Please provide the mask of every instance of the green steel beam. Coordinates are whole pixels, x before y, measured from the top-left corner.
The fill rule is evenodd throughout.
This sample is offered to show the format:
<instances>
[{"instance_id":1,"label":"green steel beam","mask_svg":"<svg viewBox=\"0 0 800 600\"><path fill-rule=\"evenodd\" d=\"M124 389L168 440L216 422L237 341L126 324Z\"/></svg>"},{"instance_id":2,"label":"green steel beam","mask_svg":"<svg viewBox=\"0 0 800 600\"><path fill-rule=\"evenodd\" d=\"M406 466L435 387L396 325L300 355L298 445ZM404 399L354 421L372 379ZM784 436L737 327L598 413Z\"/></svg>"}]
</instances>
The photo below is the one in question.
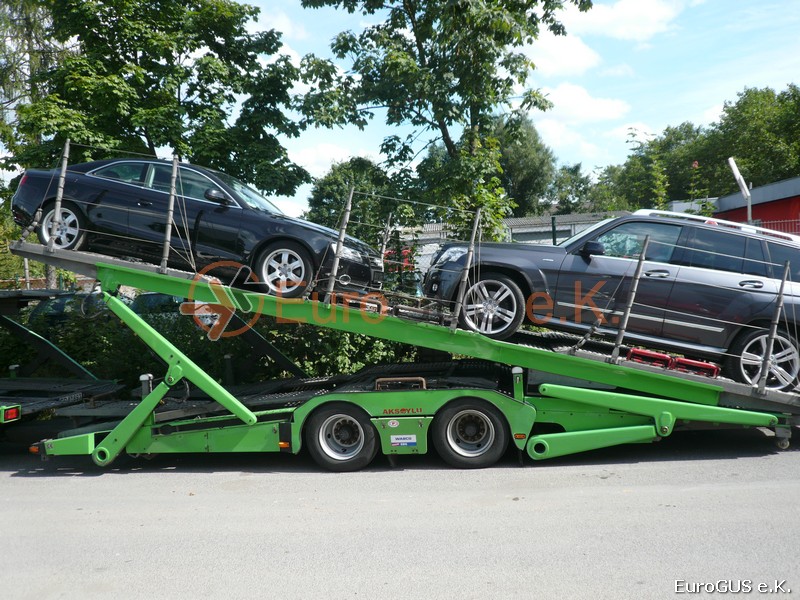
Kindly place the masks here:
<instances>
[{"instance_id":1,"label":"green steel beam","mask_svg":"<svg viewBox=\"0 0 800 600\"><path fill-rule=\"evenodd\" d=\"M256 415L199 367L177 348L135 313L124 303L106 292L103 297L110 309L140 337L144 343L169 365L166 382L170 386L175 385L181 378L185 378L195 385L229 411L247 424L254 424L257 420Z\"/></svg>"},{"instance_id":2,"label":"green steel beam","mask_svg":"<svg viewBox=\"0 0 800 600\"><path fill-rule=\"evenodd\" d=\"M640 443L653 441L659 438L653 425L645 425L582 431L547 434L535 436L530 439L527 448L529 456L535 460L539 460L556 457L629 443Z\"/></svg>"},{"instance_id":3,"label":"green steel beam","mask_svg":"<svg viewBox=\"0 0 800 600\"><path fill-rule=\"evenodd\" d=\"M448 352L597 382L676 399L689 399L693 402L710 405L717 405L722 388L711 383L691 381L664 374L647 372L622 366L494 340L476 333L451 329L433 324L410 321L368 310L360 310L336 304L327 305L320 302L280 298L216 285L216 291L208 281L178 278L114 265L98 263L96 267L99 279L107 292L123 285L185 297L197 301L218 303L221 289L226 296L225 304L239 310L258 312L289 321L304 323L406 343Z\"/></svg>"},{"instance_id":4,"label":"green steel beam","mask_svg":"<svg viewBox=\"0 0 800 600\"><path fill-rule=\"evenodd\" d=\"M539 387L540 394L548 397L577 402L603 408L647 416L654 419L660 435L670 435L677 420L682 420L755 426L772 427L778 424L779 418L772 414L729 408L711 406L612 392L549 384L544 384Z\"/></svg>"}]
</instances>

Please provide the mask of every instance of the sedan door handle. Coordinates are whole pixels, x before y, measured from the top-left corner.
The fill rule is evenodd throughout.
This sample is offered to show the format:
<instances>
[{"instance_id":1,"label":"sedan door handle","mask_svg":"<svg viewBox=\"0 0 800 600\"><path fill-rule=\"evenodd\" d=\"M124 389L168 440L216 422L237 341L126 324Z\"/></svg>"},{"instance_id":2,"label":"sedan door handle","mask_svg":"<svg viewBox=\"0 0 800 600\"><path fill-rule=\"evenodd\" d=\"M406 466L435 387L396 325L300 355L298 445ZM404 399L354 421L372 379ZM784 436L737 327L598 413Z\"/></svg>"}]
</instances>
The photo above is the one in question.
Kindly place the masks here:
<instances>
[{"instance_id":1,"label":"sedan door handle","mask_svg":"<svg viewBox=\"0 0 800 600\"><path fill-rule=\"evenodd\" d=\"M670 276L670 272L666 270L653 270L645 272L645 276L655 278L666 278Z\"/></svg>"},{"instance_id":2,"label":"sedan door handle","mask_svg":"<svg viewBox=\"0 0 800 600\"><path fill-rule=\"evenodd\" d=\"M756 289L763 288L764 285L762 281L756 280L746 280L739 282L739 286L743 288Z\"/></svg>"},{"instance_id":3,"label":"sedan door handle","mask_svg":"<svg viewBox=\"0 0 800 600\"><path fill-rule=\"evenodd\" d=\"M152 206L152 202L143 200L140 200L136 203L141 207L148 207Z\"/></svg>"}]
</instances>

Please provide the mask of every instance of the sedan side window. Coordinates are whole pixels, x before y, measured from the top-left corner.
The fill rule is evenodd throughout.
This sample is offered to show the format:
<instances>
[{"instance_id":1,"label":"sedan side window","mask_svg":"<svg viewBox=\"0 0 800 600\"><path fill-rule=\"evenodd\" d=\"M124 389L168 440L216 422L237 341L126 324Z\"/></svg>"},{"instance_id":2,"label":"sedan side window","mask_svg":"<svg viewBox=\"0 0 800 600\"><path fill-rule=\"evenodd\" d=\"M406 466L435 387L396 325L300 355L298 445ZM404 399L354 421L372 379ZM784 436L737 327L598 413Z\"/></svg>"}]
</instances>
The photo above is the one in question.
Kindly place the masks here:
<instances>
[{"instance_id":1,"label":"sedan side window","mask_svg":"<svg viewBox=\"0 0 800 600\"><path fill-rule=\"evenodd\" d=\"M647 260L662 262L669 262L675 249L682 227L678 225L656 223L634 222L627 222L599 236L596 241L603 243L606 256L626 258L637 258L641 253L645 238L649 235L650 239L648 245Z\"/></svg>"},{"instance_id":2,"label":"sedan side window","mask_svg":"<svg viewBox=\"0 0 800 600\"><path fill-rule=\"evenodd\" d=\"M203 175L193 170L184 167L180 167L176 179L176 193L185 197L200 200L206 200L205 195L206 190L210 188L219 189L219 186ZM172 169L171 165L163 164L153 165L150 187L156 190L166 192L170 192Z\"/></svg>"},{"instance_id":3,"label":"sedan side window","mask_svg":"<svg viewBox=\"0 0 800 600\"><path fill-rule=\"evenodd\" d=\"M144 173L147 167L146 163L123 162L121 163L114 163L96 170L91 174L101 177L139 185L143 185L144 179Z\"/></svg>"},{"instance_id":4,"label":"sedan side window","mask_svg":"<svg viewBox=\"0 0 800 600\"><path fill-rule=\"evenodd\" d=\"M197 172L184 167L180 167L176 184L179 193L185 197L202 200L205 200L205 192L210 188L218 189L218 186L212 181L203 175Z\"/></svg>"}]
</instances>

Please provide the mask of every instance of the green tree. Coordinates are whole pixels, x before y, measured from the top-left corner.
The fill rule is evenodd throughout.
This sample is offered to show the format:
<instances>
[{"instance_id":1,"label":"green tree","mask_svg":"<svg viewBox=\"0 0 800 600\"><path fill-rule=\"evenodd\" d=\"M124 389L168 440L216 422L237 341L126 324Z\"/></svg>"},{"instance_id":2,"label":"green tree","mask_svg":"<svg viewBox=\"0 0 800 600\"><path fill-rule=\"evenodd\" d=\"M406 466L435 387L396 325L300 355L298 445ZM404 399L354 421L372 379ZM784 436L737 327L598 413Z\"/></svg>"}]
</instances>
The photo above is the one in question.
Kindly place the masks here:
<instances>
[{"instance_id":1,"label":"green tree","mask_svg":"<svg viewBox=\"0 0 800 600\"><path fill-rule=\"evenodd\" d=\"M12 153L16 149L18 121L17 109L20 105L40 100L44 92L39 78L60 61L65 52L63 45L56 42L49 34L51 19L45 3L41 0L9 0L0 5L0 145ZM24 271L24 260L6 253L0 262L0 278L20 281ZM2 236L4 248L10 239L16 238L19 234L12 221L8 204L4 205L2 217ZM32 263L28 272L37 277L44 273L46 277L46 287L55 288L58 280L56 269L50 265L44 266ZM40 135L32 135L29 142L33 148L42 142ZM4 199L10 198L13 189L3 189ZM0 160L1 164L8 161Z\"/></svg>"},{"instance_id":2,"label":"green tree","mask_svg":"<svg viewBox=\"0 0 800 600\"><path fill-rule=\"evenodd\" d=\"M378 2L371 0L302 0L305 7L333 6L385 21L367 27L360 33L340 32L332 46L336 59L352 58L352 71L340 76L334 63L311 56L304 58L305 79L315 84L315 90L304 97L301 110L318 125L332 126L351 122L363 127L381 108L389 125L410 125L411 131L407 136L391 135L381 145L391 165L405 165L417 154L416 140L432 135L442 143L450 161L439 163L448 170L437 175L440 183L448 176L447 186L434 185L437 191L450 193L449 204L458 216L482 207L489 235L498 220L510 213L512 202L504 192L498 175L499 147L491 137L495 110L516 101L519 112L548 107L548 103L538 91L527 89L520 95L534 66L530 59L516 49L535 40L543 27L558 35L566 33L556 14L568 3L587 11L592 6L589 0L508 0L436 2L413 0Z\"/></svg>"},{"instance_id":3,"label":"green tree","mask_svg":"<svg viewBox=\"0 0 800 600\"><path fill-rule=\"evenodd\" d=\"M43 2L39 0L8 0L0 6L0 143L9 148L13 143L17 122L15 109L20 104L41 98L38 76L55 65L63 53L63 47L50 37L48 30L51 20Z\"/></svg>"},{"instance_id":4,"label":"green tree","mask_svg":"<svg viewBox=\"0 0 800 600\"><path fill-rule=\"evenodd\" d=\"M309 210L304 216L309 220L335 228L339 226L348 196L353 189L352 206L348 234L368 242L377 247L381 246L381 238L391 215L393 225L400 226L413 224L414 212L410 205L402 203L398 198L402 194L385 170L367 158L355 157L346 161L334 164L326 175L316 180L308 200Z\"/></svg>"},{"instance_id":5,"label":"green tree","mask_svg":"<svg viewBox=\"0 0 800 600\"><path fill-rule=\"evenodd\" d=\"M728 166L727 157L734 156L745 180L757 186L796 176L800 170L800 89L792 83L784 92L777 93L769 88L760 89L746 88L734 102L726 102L719 121L703 129L686 122L674 127L667 127L660 135L648 140L638 139L636 133L632 134L634 149L611 183L615 195L625 199L631 207L649 207L659 205L659 199L680 200L714 197L736 192L738 188Z\"/></svg>"},{"instance_id":6,"label":"green tree","mask_svg":"<svg viewBox=\"0 0 800 600\"><path fill-rule=\"evenodd\" d=\"M587 204L586 208L588 212L600 212L629 210L630 206L627 199L621 195L618 182L624 167L617 165L611 165L601 170L596 176L596 180L589 190Z\"/></svg>"},{"instance_id":7,"label":"green tree","mask_svg":"<svg viewBox=\"0 0 800 600\"><path fill-rule=\"evenodd\" d=\"M542 201L555 174L555 157L551 149L544 144L530 118L526 116L521 119L507 118L497 118L492 134L498 141L501 154L499 162L501 168L500 181L505 191L516 206L513 210L513 216L523 216L540 214L544 208Z\"/></svg>"},{"instance_id":8,"label":"green tree","mask_svg":"<svg viewBox=\"0 0 800 600\"><path fill-rule=\"evenodd\" d=\"M559 168L549 188L548 195L551 205L555 206L555 214L568 214L576 212L581 212L585 209L592 185L590 176L582 173L581 162L574 165L564 165Z\"/></svg>"},{"instance_id":9,"label":"green tree","mask_svg":"<svg viewBox=\"0 0 800 600\"><path fill-rule=\"evenodd\" d=\"M45 4L52 12L52 36L59 43L75 42L71 52L40 78L43 95L17 107L19 122L14 142L14 162L21 165L51 164L67 136L79 145L108 148L115 153L128 151L154 154L159 147L169 147L185 158L238 176L266 192L289 194L309 178L305 171L290 161L277 136L298 134L299 126L285 115L297 71L286 56L277 56L281 35L274 31L247 33L248 22L256 17L258 9L228 0L163 1L155 3L144 0L51 0ZM103 155L97 149L84 150L83 157ZM45 138L45 144L33 145L36 138Z\"/></svg>"}]
</instances>

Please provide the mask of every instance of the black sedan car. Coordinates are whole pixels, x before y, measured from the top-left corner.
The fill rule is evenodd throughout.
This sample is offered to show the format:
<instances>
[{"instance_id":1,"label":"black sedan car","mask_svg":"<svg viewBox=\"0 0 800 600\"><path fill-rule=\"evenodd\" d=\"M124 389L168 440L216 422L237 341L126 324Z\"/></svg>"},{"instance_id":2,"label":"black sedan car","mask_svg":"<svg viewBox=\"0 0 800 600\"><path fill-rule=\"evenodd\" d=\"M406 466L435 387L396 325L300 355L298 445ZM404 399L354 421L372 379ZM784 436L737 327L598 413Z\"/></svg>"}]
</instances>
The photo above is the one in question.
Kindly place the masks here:
<instances>
[{"instance_id":1,"label":"black sedan car","mask_svg":"<svg viewBox=\"0 0 800 600\"><path fill-rule=\"evenodd\" d=\"M180 164L177 175L169 261L171 267L198 271L222 261L250 266L264 290L290 298L303 296L319 284L322 288L330 276L338 234L332 229L285 215L271 202L241 181L220 172L189 164ZM167 224L173 163L161 160L111 159L70 166L66 177L59 225L53 239L55 247L65 249L87 249L122 257L130 257L158 264L161 260ZM19 226L27 227L33 222L38 208L43 210L36 230L41 242L46 245L51 239L58 179L57 171L27 170L11 202L14 219ZM347 236L336 276L338 290L362 291L380 287L383 279L383 264L380 254L361 241Z\"/></svg>"}]
</instances>

